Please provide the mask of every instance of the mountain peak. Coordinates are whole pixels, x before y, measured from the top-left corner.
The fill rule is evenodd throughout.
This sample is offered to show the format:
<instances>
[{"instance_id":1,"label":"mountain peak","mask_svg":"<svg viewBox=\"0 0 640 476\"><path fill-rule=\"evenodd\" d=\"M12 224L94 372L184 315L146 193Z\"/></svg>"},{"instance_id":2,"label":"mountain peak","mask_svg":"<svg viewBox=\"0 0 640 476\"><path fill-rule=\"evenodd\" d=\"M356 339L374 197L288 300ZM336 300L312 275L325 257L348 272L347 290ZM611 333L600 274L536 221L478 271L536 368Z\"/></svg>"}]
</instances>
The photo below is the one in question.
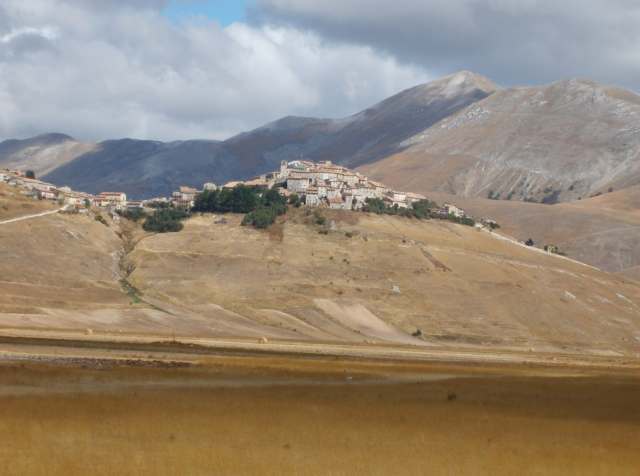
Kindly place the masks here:
<instances>
[{"instance_id":1,"label":"mountain peak","mask_svg":"<svg viewBox=\"0 0 640 476\"><path fill-rule=\"evenodd\" d=\"M74 141L75 139L67 134L59 133L53 132L55 133L48 133L39 135L30 139L35 142L52 144L53 143L57 143L69 141Z\"/></svg>"},{"instance_id":2,"label":"mountain peak","mask_svg":"<svg viewBox=\"0 0 640 476\"><path fill-rule=\"evenodd\" d=\"M437 84L443 88L443 93L448 96L460 94L472 90L479 90L488 93L493 93L499 88L493 81L481 75L468 71L464 70L439 79L432 84Z\"/></svg>"}]
</instances>

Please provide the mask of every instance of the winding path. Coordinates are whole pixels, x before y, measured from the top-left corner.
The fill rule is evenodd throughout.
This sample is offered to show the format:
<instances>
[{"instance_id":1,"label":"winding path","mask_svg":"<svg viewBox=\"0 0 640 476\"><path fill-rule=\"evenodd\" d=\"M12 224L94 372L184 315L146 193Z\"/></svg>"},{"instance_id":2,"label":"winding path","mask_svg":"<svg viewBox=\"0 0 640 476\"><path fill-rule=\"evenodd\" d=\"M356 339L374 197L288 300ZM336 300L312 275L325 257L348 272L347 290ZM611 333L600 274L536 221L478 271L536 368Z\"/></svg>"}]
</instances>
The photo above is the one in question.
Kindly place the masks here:
<instances>
[{"instance_id":1,"label":"winding path","mask_svg":"<svg viewBox=\"0 0 640 476\"><path fill-rule=\"evenodd\" d=\"M55 214L63 210L64 208L53 210L36 214L19 217L6 220L0 221L0 225L3 225L31 219Z\"/></svg>"}]
</instances>

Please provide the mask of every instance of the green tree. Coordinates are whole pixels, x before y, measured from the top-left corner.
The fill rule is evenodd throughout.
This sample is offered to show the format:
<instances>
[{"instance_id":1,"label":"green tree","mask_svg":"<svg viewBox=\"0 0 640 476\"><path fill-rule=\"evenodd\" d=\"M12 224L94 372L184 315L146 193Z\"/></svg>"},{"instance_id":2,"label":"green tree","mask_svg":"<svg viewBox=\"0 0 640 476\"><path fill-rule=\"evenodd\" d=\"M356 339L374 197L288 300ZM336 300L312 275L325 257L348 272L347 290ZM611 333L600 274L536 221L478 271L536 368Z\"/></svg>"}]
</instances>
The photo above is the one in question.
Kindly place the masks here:
<instances>
[{"instance_id":1,"label":"green tree","mask_svg":"<svg viewBox=\"0 0 640 476\"><path fill-rule=\"evenodd\" d=\"M143 225L143 230L148 231L161 233L172 232L179 232L183 227L181 221L189 216L187 212L181 209L158 209L150 216L148 216Z\"/></svg>"},{"instance_id":2,"label":"green tree","mask_svg":"<svg viewBox=\"0 0 640 476\"><path fill-rule=\"evenodd\" d=\"M271 207L261 207L252 212L248 213L243 220L242 225L252 225L256 228L261 229L267 228L274 223L277 216L275 209Z\"/></svg>"}]
</instances>

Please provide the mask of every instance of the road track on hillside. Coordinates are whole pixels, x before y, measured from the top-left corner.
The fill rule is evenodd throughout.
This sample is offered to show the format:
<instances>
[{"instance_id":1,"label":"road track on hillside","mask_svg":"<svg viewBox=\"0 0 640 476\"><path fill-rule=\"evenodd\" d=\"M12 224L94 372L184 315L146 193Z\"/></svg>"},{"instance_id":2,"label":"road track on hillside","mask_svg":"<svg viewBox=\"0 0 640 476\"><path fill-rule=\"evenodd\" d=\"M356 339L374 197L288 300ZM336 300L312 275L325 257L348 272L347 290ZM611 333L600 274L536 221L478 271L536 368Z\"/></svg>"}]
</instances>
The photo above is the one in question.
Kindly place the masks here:
<instances>
[{"instance_id":1,"label":"road track on hillside","mask_svg":"<svg viewBox=\"0 0 640 476\"><path fill-rule=\"evenodd\" d=\"M64 208L53 210L36 214L19 217L14 218L2 221L0 221L0 225L5 225L17 222L38 218L55 214L61 212Z\"/></svg>"}]
</instances>

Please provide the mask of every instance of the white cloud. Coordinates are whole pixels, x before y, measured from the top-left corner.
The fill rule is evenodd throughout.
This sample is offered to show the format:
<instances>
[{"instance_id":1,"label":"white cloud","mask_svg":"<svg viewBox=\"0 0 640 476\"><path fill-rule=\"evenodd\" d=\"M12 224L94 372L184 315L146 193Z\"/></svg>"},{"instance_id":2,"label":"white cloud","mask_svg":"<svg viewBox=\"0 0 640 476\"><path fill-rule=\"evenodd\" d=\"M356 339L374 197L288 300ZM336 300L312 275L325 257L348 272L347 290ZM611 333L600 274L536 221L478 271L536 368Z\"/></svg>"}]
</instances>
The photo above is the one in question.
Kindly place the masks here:
<instances>
[{"instance_id":1,"label":"white cloud","mask_svg":"<svg viewBox=\"0 0 640 476\"><path fill-rule=\"evenodd\" d=\"M0 10L0 97L3 101L3 110L0 114L0 137L21 137L52 131L64 132L88 140L122 137L169 139L202 138L224 138L288 114L330 116L347 115L402 89L429 79L424 69L403 64L367 46L323 41L318 35L288 26L253 25L237 23L223 29L214 21L197 20L174 24L161 15L162 1L123 2L90 0L4 0Z\"/></svg>"},{"instance_id":2,"label":"white cloud","mask_svg":"<svg viewBox=\"0 0 640 476\"><path fill-rule=\"evenodd\" d=\"M23 27L12 30L5 34L0 36L0 43L7 44L18 38L25 36L34 36L41 37L47 40L53 40L58 36L57 32L55 28L44 26L46 27L41 28Z\"/></svg>"}]
</instances>

